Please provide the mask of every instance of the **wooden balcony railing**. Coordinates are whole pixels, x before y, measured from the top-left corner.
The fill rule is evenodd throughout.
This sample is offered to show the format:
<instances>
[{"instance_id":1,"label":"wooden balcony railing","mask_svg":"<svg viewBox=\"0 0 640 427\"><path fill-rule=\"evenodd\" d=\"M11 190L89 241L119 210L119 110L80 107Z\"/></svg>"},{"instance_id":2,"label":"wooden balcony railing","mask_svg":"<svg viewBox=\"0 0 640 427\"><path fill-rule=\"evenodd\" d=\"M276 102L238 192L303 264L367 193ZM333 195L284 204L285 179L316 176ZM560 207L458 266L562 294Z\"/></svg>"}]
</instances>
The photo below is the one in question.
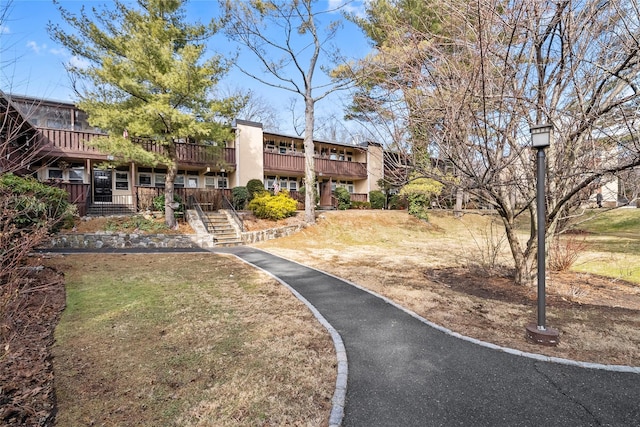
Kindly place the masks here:
<instances>
[{"instance_id":1,"label":"wooden balcony railing","mask_svg":"<svg viewBox=\"0 0 640 427\"><path fill-rule=\"evenodd\" d=\"M316 173L320 173L325 176L331 176L362 179L367 178L367 170L366 163L332 160L316 156L314 161ZM294 173L299 174L304 173L304 164L305 158L300 155L281 154L264 152L264 166L265 172L277 173L281 174Z\"/></svg>"},{"instance_id":2,"label":"wooden balcony railing","mask_svg":"<svg viewBox=\"0 0 640 427\"><path fill-rule=\"evenodd\" d=\"M222 156L226 165L235 166L235 149L231 148L220 148L208 145L185 143L176 143L176 153L179 164L198 165L215 164ZM153 142L144 142L145 149L152 152L161 154L165 152L166 147Z\"/></svg>"},{"instance_id":3,"label":"wooden balcony railing","mask_svg":"<svg viewBox=\"0 0 640 427\"><path fill-rule=\"evenodd\" d=\"M55 156L79 157L93 159L107 159L107 154L101 152L97 149L85 143L85 142L105 134L89 132L57 129L39 128L45 146L44 150L48 155ZM200 144L176 143L176 153L179 164L197 166L217 164L221 156L229 167L236 165L235 149L229 148L218 149L212 146ZM163 153L166 148L159 144L152 142L144 142L145 149L155 153Z\"/></svg>"},{"instance_id":4,"label":"wooden balcony railing","mask_svg":"<svg viewBox=\"0 0 640 427\"><path fill-rule=\"evenodd\" d=\"M315 157L315 169L317 173L321 173L326 176L335 176L353 178L358 178L362 179L367 178L367 167L365 163L331 160L324 158Z\"/></svg>"},{"instance_id":5,"label":"wooden balcony railing","mask_svg":"<svg viewBox=\"0 0 640 427\"><path fill-rule=\"evenodd\" d=\"M84 143L99 136L105 136L99 133L59 129L41 128L38 129L42 138L44 153L53 156L59 156L80 157L92 159L106 159L106 155L95 148Z\"/></svg>"}]
</instances>

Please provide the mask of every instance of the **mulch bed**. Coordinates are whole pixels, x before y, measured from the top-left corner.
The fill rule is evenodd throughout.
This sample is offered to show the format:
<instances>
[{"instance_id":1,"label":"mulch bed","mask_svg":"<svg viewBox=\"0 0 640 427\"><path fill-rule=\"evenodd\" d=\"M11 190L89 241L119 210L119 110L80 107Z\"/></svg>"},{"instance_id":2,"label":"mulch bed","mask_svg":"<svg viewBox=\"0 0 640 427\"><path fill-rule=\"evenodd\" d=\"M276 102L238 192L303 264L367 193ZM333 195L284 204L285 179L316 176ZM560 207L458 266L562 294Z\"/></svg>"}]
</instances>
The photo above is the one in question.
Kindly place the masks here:
<instances>
[{"instance_id":1,"label":"mulch bed","mask_svg":"<svg viewBox=\"0 0 640 427\"><path fill-rule=\"evenodd\" d=\"M54 341L53 333L65 306L65 293L63 275L51 269L38 266L38 259L30 259L31 266L23 279L19 290L11 292L4 283L0 288L0 360L0 424L10 426L52 426L55 418L55 407L54 376L51 358L51 347Z\"/></svg>"}]
</instances>

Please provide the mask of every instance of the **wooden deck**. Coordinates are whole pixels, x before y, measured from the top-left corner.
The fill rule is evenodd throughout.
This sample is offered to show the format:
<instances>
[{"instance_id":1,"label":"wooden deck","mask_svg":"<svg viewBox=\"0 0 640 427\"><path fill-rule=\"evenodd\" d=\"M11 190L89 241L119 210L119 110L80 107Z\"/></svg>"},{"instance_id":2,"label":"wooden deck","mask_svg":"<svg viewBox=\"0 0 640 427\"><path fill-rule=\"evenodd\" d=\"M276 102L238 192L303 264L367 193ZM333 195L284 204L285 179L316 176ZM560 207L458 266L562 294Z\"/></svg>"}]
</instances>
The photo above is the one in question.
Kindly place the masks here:
<instances>
[{"instance_id":1,"label":"wooden deck","mask_svg":"<svg viewBox=\"0 0 640 427\"><path fill-rule=\"evenodd\" d=\"M43 153L52 157L66 157L99 160L107 160L108 155L87 143L93 139L106 136L104 134L91 132L44 128L38 128L44 149ZM196 166L217 165L222 156L228 169L234 169L236 164L235 149L218 147L203 144L175 143L176 147L177 160L181 166ZM162 154L166 152L166 147L156 143L148 141L143 143L144 147L150 152Z\"/></svg>"},{"instance_id":2,"label":"wooden deck","mask_svg":"<svg viewBox=\"0 0 640 427\"><path fill-rule=\"evenodd\" d=\"M315 172L322 175L348 179L367 179L367 163L332 160L316 156L314 162ZM280 174L303 174L305 158L301 155L282 154L266 152L264 154L264 167L265 173Z\"/></svg>"}]
</instances>

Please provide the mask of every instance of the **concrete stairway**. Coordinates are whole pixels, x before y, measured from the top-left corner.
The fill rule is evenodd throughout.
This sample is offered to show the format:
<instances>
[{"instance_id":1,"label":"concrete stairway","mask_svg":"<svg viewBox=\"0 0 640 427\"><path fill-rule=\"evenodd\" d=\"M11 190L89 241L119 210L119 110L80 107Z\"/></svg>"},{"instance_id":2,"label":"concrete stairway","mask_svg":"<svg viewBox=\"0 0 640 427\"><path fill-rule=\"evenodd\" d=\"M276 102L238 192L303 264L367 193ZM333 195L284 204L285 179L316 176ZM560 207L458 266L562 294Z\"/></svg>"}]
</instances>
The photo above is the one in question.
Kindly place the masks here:
<instances>
[{"instance_id":1,"label":"concrete stairway","mask_svg":"<svg viewBox=\"0 0 640 427\"><path fill-rule=\"evenodd\" d=\"M208 232L213 235L214 241L216 246L233 246L242 245L243 243L235 228L231 223L227 215L222 212L204 212L208 222Z\"/></svg>"}]
</instances>

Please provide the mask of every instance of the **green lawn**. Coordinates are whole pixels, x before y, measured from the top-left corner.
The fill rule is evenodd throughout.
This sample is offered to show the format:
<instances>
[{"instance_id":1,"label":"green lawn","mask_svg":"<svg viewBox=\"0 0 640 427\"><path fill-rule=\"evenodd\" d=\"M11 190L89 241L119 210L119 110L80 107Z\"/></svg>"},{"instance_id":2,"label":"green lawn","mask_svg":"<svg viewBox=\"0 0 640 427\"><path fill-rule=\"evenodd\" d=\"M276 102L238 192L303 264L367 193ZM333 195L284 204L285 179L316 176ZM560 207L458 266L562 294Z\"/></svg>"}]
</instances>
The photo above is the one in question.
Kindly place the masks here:
<instances>
[{"instance_id":1,"label":"green lawn","mask_svg":"<svg viewBox=\"0 0 640 427\"><path fill-rule=\"evenodd\" d=\"M622 280L640 283L640 209L633 209L629 208L608 211L592 210L587 213L586 221L581 220L575 228L585 233L581 236L587 244L587 249L580 257L572 269L581 272L598 274Z\"/></svg>"},{"instance_id":2,"label":"green lawn","mask_svg":"<svg viewBox=\"0 0 640 427\"><path fill-rule=\"evenodd\" d=\"M278 425L294 422L319 426L328 419L335 378L333 345L325 329L317 323L306 307L277 282L234 258L210 254L152 255L100 255L84 254L51 259L49 263L65 272L67 307L55 332L54 363L58 409L57 425L179 426L202 425L231 426Z\"/></svg>"}]
</instances>

